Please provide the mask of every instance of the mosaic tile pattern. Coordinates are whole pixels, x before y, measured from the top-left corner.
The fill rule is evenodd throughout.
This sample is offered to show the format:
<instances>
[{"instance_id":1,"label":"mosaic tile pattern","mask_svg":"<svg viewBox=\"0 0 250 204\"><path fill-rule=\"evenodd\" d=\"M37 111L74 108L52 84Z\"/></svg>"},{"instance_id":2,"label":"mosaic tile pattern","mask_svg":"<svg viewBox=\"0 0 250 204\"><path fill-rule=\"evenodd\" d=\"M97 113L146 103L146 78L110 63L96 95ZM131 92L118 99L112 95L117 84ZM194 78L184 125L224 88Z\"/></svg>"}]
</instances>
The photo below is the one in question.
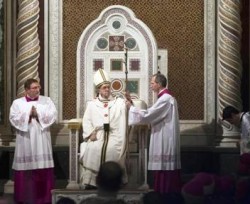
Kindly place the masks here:
<instances>
[{"instance_id":1,"label":"mosaic tile pattern","mask_svg":"<svg viewBox=\"0 0 250 204\"><path fill-rule=\"evenodd\" d=\"M109 36L109 51L123 51L124 49L124 36Z\"/></svg>"},{"instance_id":2,"label":"mosaic tile pattern","mask_svg":"<svg viewBox=\"0 0 250 204\"><path fill-rule=\"evenodd\" d=\"M130 71L140 71L140 59L130 59L129 63L129 67Z\"/></svg>"},{"instance_id":3,"label":"mosaic tile pattern","mask_svg":"<svg viewBox=\"0 0 250 204\"><path fill-rule=\"evenodd\" d=\"M168 49L168 69L169 87L178 101L179 107L180 118L187 120L202 120L204 116L204 48L204 2L201 0L144 0L140 1L130 0L123 1L117 0L108 1L102 0L89 1L85 0L80 1L76 0L63 0L63 54L64 58L63 63L63 119L70 119L76 117L76 55L77 43L81 34L88 24L98 17L102 10L113 4L118 4L126 6L133 10L137 18L141 19L152 31L158 44L158 48L163 48Z\"/></svg>"},{"instance_id":4,"label":"mosaic tile pattern","mask_svg":"<svg viewBox=\"0 0 250 204\"><path fill-rule=\"evenodd\" d=\"M104 68L103 67L104 62L103 59L94 59L93 62L93 70L96 71L100 68Z\"/></svg>"},{"instance_id":5,"label":"mosaic tile pattern","mask_svg":"<svg viewBox=\"0 0 250 204\"><path fill-rule=\"evenodd\" d=\"M125 60L121 59L111 59L110 62L110 67L111 65L110 70L113 71L123 71L123 61Z\"/></svg>"}]
</instances>

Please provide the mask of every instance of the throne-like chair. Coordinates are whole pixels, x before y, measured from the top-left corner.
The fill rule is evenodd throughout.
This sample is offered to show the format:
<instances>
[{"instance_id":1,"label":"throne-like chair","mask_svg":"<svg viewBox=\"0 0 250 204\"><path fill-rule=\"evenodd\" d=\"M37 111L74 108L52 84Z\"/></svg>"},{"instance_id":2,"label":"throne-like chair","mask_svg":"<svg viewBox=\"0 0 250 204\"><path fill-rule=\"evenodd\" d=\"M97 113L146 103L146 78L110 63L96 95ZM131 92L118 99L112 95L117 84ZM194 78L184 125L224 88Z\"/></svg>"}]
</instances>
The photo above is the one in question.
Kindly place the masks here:
<instances>
[{"instance_id":1,"label":"throne-like chair","mask_svg":"<svg viewBox=\"0 0 250 204\"><path fill-rule=\"evenodd\" d=\"M86 102L93 99L95 94L95 89L93 83L93 78L95 71L99 68L103 68L109 75L112 80L111 85L112 94L122 98L125 89L130 92L135 106L145 109L149 105L153 103L154 97L150 89L150 79L153 73L157 72L157 46L153 35L149 28L141 21L135 17L134 13L128 8L123 6L115 5L107 8L101 12L100 16L86 27L81 36L78 42L77 53L77 118L72 119L68 122L68 126L70 134L70 167L68 189L79 189L79 144L81 141L81 131L82 119L84 112ZM129 184L133 185L146 186L147 182L147 139L149 131L148 125L140 124L132 128L129 135L129 148L128 152L130 164L132 172L128 172L129 180Z\"/></svg>"}]
</instances>

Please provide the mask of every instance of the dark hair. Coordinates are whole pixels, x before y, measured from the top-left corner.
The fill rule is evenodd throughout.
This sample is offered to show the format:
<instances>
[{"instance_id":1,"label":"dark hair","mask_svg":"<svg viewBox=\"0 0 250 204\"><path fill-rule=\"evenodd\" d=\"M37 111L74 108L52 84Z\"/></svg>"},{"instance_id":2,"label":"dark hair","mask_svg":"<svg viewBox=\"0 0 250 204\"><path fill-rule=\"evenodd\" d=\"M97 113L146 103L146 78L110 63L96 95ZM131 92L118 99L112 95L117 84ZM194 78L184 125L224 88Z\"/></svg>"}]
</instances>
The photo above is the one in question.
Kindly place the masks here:
<instances>
[{"instance_id":1,"label":"dark hair","mask_svg":"<svg viewBox=\"0 0 250 204\"><path fill-rule=\"evenodd\" d=\"M30 88L31 84L34 83L39 83L37 79L31 78L29 80L28 78L24 84L24 88L25 90Z\"/></svg>"},{"instance_id":2,"label":"dark hair","mask_svg":"<svg viewBox=\"0 0 250 204\"><path fill-rule=\"evenodd\" d=\"M153 75L154 78L155 76L155 82L161 85L161 87L166 87L167 85L167 80L165 76L159 72L159 73Z\"/></svg>"},{"instance_id":3,"label":"dark hair","mask_svg":"<svg viewBox=\"0 0 250 204\"><path fill-rule=\"evenodd\" d=\"M106 191L111 191L111 192L115 191L119 191L121 187L122 183L122 178L123 172L121 166L116 162L112 161L108 161L108 162L103 163L100 168L97 176L96 181L98 188L99 188Z\"/></svg>"},{"instance_id":4,"label":"dark hair","mask_svg":"<svg viewBox=\"0 0 250 204\"><path fill-rule=\"evenodd\" d=\"M223 109L222 118L223 120L232 118L232 114L238 114L239 113L239 109L238 111L235 107L231 106L228 106Z\"/></svg>"}]
</instances>

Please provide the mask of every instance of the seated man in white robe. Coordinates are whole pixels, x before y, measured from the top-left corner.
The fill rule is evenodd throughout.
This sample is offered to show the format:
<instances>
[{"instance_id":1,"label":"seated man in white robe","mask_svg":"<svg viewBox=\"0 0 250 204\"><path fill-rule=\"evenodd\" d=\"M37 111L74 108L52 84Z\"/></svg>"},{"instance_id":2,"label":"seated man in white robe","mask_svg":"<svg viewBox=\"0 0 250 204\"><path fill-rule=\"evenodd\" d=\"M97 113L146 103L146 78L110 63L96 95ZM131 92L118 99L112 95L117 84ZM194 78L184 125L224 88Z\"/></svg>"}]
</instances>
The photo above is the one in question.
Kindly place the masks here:
<instances>
[{"instance_id":1,"label":"seated man in white robe","mask_svg":"<svg viewBox=\"0 0 250 204\"><path fill-rule=\"evenodd\" d=\"M115 161L121 164L124 171L124 183L127 182L125 167L126 145L126 107L124 99L111 97L110 80L107 74L103 69L99 69L94 76L94 83L98 91L98 96L93 100L87 103L86 109L83 118L83 137L84 141L81 145L80 168L80 182L83 188L90 189L96 186L96 177L101 164L107 161Z\"/></svg>"}]
</instances>

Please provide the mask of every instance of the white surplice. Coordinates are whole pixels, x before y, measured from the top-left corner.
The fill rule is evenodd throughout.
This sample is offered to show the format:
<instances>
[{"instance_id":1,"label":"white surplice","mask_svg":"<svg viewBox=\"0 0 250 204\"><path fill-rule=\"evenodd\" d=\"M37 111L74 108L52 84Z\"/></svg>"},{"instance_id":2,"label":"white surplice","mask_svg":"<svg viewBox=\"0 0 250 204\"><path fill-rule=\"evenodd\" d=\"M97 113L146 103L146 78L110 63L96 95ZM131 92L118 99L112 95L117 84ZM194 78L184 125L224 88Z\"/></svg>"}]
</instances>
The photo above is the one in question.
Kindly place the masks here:
<instances>
[{"instance_id":1,"label":"white surplice","mask_svg":"<svg viewBox=\"0 0 250 204\"><path fill-rule=\"evenodd\" d=\"M86 142L81 143L81 147L80 149L81 153L80 161L81 165L80 172L80 181L82 185L89 184L95 186L96 184L96 177L100 167L101 162L101 158L105 157L105 161L116 161L120 163L125 170L126 143L126 108L124 100L120 98L116 98L113 100L104 103L97 98L92 101L89 101L87 104L86 110L83 117L83 138ZM104 123L109 123L110 128L107 145L105 151L103 151L104 141ZM96 132L97 140L92 142L89 137L94 130Z\"/></svg>"},{"instance_id":2,"label":"white surplice","mask_svg":"<svg viewBox=\"0 0 250 204\"><path fill-rule=\"evenodd\" d=\"M179 120L177 104L175 98L168 94L163 94L156 102L154 105L146 110L140 110L135 107L131 106L129 112L129 124L132 125L140 123L146 123L151 124L151 132L149 152L149 157L148 170L172 170L181 169L180 154L180 139Z\"/></svg>"},{"instance_id":3,"label":"white surplice","mask_svg":"<svg viewBox=\"0 0 250 204\"><path fill-rule=\"evenodd\" d=\"M241 120L241 124L240 129L241 127L241 135L240 148L241 154L246 153L250 153L250 112L244 112L246 113L242 113Z\"/></svg>"},{"instance_id":4,"label":"white surplice","mask_svg":"<svg viewBox=\"0 0 250 204\"><path fill-rule=\"evenodd\" d=\"M33 101L27 102L25 97L14 100L11 106L10 111L9 119L12 125L16 130L16 143L14 159L13 164L13 169L18 170L27 170L49 168L54 167L54 164L52 154L52 150L50 130L50 126L55 122L57 115L56 107L50 98L45 96L39 96L38 101ZM38 117L38 121L33 118L29 124L29 118L32 106L35 106L37 111Z\"/></svg>"}]
</instances>

